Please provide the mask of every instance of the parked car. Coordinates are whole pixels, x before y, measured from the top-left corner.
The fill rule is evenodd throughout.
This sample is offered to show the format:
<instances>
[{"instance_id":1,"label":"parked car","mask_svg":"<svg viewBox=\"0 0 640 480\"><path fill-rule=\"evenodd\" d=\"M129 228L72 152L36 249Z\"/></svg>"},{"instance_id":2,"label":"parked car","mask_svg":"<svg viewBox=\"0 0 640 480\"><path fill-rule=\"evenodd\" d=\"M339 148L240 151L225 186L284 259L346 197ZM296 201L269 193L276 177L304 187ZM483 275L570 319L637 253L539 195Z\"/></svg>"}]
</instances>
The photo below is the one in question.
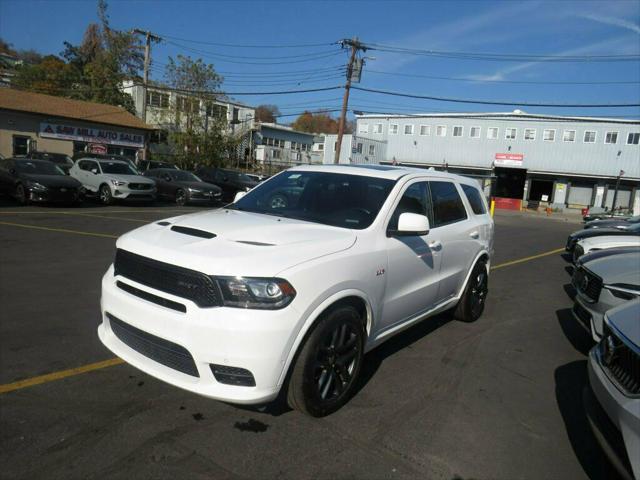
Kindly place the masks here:
<instances>
[{"instance_id":1,"label":"parked car","mask_svg":"<svg viewBox=\"0 0 640 480\"><path fill-rule=\"evenodd\" d=\"M256 182L259 183L269 178L269 176L260 174L246 173L245 175Z\"/></svg>"},{"instance_id":2,"label":"parked car","mask_svg":"<svg viewBox=\"0 0 640 480\"><path fill-rule=\"evenodd\" d=\"M600 228L613 228L626 229L635 224L640 223L640 215L637 215L627 218L603 219L590 221L585 224L585 229Z\"/></svg>"},{"instance_id":3,"label":"parked car","mask_svg":"<svg viewBox=\"0 0 640 480\"><path fill-rule=\"evenodd\" d=\"M153 179L156 183L158 197L170 200L181 206L190 203L208 203L210 204L221 201L222 195L222 190L217 186L204 182L191 172L173 169L153 169L145 172L144 175Z\"/></svg>"},{"instance_id":4,"label":"parked car","mask_svg":"<svg viewBox=\"0 0 640 480\"><path fill-rule=\"evenodd\" d=\"M628 230L626 235L607 235L583 239L578 242L573 251L573 261L574 265L582 255L598 250L622 247L629 247L640 246L640 225L637 225Z\"/></svg>"},{"instance_id":5,"label":"parked car","mask_svg":"<svg viewBox=\"0 0 640 480\"><path fill-rule=\"evenodd\" d=\"M580 230L572 233L568 236L565 248L566 252L573 252L578 242L585 239L604 236L619 236L640 235L640 223L636 223L629 225L626 229L616 228L593 228Z\"/></svg>"},{"instance_id":6,"label":"parked car","mask_svg":"<svg viewBox=\"0 0 640 480\"><path fill-rule=\"evenodd\" d=\"M76 180L67 176L56 164L45 160L37 160L11 158L0 160L0 193L11 196L23 205L33 202L74 203L81 201L80 192L80 183Z\"/></svg>"},{"instance_id":7,"label":"parked car","mask_svg":"<svg viewBox=\"0 0 640 480\"><path fill-rule=\"evenodd\" d=\"M232 170L213 167L201 167L194 173L205 182L214 184L221 188L223 193L223 200L232 202L237 192L242 191L247 191L255 187L259 183L250 178L245 174L241 172Z\"/></svg>"},{"instance_id":8,"label":"parked car","mask_svg":"<svg viewBox=\"0 0 640 480\"><path fill-rule=\"evenodd\" d=\"M365 165L359 166L300 166L269 179L226 208L172 218L139 228L119 238L114 263L102 278L102 322L98 330L99 338L110 350L139 369L176 386L212 398L239 404L262 404L274 400L283 388L292 407L313 416L324 416L340 408L355 391L365 352L422 319L455 308L455 318L473 322L481 316L487 296L494 227L483 196L475 180L443 172ZM275 210L268 203L274 192L299 179L305 187L297 202Z\"/></svg>"},{"instance_id":9,"label":"parked car","mask_svg":"<svg viewBox=\"0 0 640 480\"><path fill-rule=\"evenodd\" d=\"M152 179L141 176L129 163L117 160L105 160L90 158L82 158L77 160L70 170L70 175L78 180L82 185L86 193L90 195L97 195L101 203L107 205L111 204L116 200L136 200L150 202L154 201L156 197L156 188L155 183Z\"/></svg>"},{"instance_id":10,"label":"parked car","mask_svg":"<svg viewBox=\"0 0 640 480\"><path fill-rule=\"evenodd\" d=\"M587 211L586 215L583 216L583 220L585 223L596 220L621 219L625 219L631 217L630 213L624 209L619 208L615 210L609 210L608 207L590 207Z\"/></svg>"},{"instance_id":11,"label":"parked car","mask_svg":"<svg viewBox=\"0 0 640 480\"><path fill-rule=\"evenodd\" d=\"M587 262L601 258L628 253L640 253L640 246L631 246L627 247L622 247L612 248L600 250L594 250L587 254L580 256L575 263L576 268Z\"/></svg>"},{"instance_id":12,"label":"parked car","mask_svg":"<svg viewBox=\"0 0 640 480\"><path fill-rule=\"evenodd\" d=\"M37 160L45 160L50 161L56 164L64 173L68 175L69 170L74 163L72 159L68 155L64 154L48 152L40 152L34 151L27 154L25 158Z\"/></svg>"},{"instance_id":13,"label":"parked car","mask_svg":"<svg viewBox=\"0 0 640 480\"><path fill-rule=\"evenodd\" d=\"M177 166L168 162L159 161L143 160L139 160L137 167L138 171L143 172L154 169L167 169L180 170Z\"/></svg>"},{"instance_id":14,"label":"parked car","mask_svg":"<svg viewBox=\"0 0 640 480\"><path fill-rule=\"evenodd\" d=\"M640 300L634 300L609 311L605 316L603 339L590 352L588 365L589 385L583 391L583 401L588 420L596 438L604 452L623 479L640 478L640 329L639 325L640 313Z\"/></svg>"},{"instance_id":15,"label":"parked car","mask_svg":"<svg viewBox=\"0 0 640 480\"><path fill-rule=\"evenodd\" d=\"M100 160L117 160L128 163L134 170L138 171L137 167L132 159L128 157L120 155L114 154L102 154L86 152L82 152L74 155L73 160L74 162L82 158L90 158Z\"/></svg>"},{"instance_id":16,"label":"parked car","mask_svg":"<svg viewBox=\"0 0 640 480\"><path fill-rule=\"evenodd\" d=\"M603 327L603 316L608 310L634 298L640 297L640 252L630 252L617 255L597 258L583 264L575 269L572 279L572 283L576 290L576 295L573 308L573 316L589 330L593 339L597 342L602 337Z\"/></svg>"}]
</instances>

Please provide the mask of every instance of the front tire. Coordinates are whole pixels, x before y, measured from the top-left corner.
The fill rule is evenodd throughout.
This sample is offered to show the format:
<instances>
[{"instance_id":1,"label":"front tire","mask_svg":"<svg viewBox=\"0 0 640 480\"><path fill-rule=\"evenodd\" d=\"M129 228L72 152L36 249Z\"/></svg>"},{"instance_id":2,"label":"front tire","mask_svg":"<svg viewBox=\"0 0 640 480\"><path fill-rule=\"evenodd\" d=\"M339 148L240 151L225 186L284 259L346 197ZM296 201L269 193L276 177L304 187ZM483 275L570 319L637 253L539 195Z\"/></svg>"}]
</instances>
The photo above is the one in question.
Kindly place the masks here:
<instances>
[{"instance_id":1,"label":"front tire","mask_svg":"<svg viewBox=\"0 0 640 480\"><path fill-rule=\"evenodd\" d=\"M294 364L287 392L287 400L290 407L313 417L322 417L336 411L346 403L353 393L363 360L365 333L362 320L357 310L351 306L343 306L330 311L317 323L306 340Z\"/></svg>"},{"instance_id":2,"label":"front tire","mask_svg":"<svg viewBox=\"0 0 640 480\"><path fill-rule=\"evenodd\" d=\"M479 319L484 310L486 299L488 292L488 272L486 262L481 260L475 264L463 294L454 312L454 318L461 321L468 322L473 322Z\"/></svg>"},{"instance_id":3,"label":"front tire","mask_svg":"<svg viewBox=\"0 0 640 480\"><path fill-rule=\"evenodd\" d=\"M21 183L16 186L15 197L19 204L24 206L29 204L29 200L28 194L27 192L23 184L22 185Z\"/></svg>"},{"instance_id":4,"label":"front tire","mask_svg":"<svg viewBox=\"0 0 640 480\"><path fill-rule=\"evenodd\" d=\"M111 191L108 185L104 184L100 187L99 192L99 196L100 202L104 205L110 205L113 203L113 199Z\"/></svg>"},{"instance_id":5,"label":"front tire","mask_svg":"<svg viewBox=\"0 0 640 480\"><path fill-rule=\"evenodd\" d=\"M176 205L181 206L182 206L186 205L187 201L187 196L186 192L182 189L178 189L175 194L175 201Z\"/></svg>"}]
</instances>

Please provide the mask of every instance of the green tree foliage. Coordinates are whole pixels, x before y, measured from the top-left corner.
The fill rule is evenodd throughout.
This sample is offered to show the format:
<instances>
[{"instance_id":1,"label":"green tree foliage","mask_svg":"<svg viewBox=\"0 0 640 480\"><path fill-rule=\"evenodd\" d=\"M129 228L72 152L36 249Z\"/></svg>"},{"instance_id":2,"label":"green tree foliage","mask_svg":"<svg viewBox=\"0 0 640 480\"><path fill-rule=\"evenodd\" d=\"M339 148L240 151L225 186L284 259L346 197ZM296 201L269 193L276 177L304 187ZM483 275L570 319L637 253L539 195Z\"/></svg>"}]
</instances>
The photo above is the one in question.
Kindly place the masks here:
<instances>
[{"instance_id":1,"label":"green tree foliage","mask_svg":"<svg viewBox=\"0 0 640 480\"><path fill-rule=\"evenodd\" d=\"M176 108L175 125L168 138L176 153L175 161L185 168L193 168L198 165L222 166L232 157L237 150L240 139L231 135L228 129L226 115L214 101L221 98L219 91L223 78L216 73L213 65L204 63L201 59L194 60L188 56L177 55L176 59L170 57L165 70L165 78L168 85L176 90L176 104L171 108Z\"/></svg>"},{"instance_id":2,"label":"green tree foliage","mask_svg":"<svg viewBox=\"0 0 640 480\"><path fill-rule=\"evenodd\" d=\"M24 65L19 68L19 72L13 81L13 85L18 88L56 96L73 96L71 90L74 85L81 81L80 72L72 66L68 64L58 57L51 55L43 58L41 62L35 65Z\"/></svg>"},{"instance_id":3,"label":"green tree foliage","mask_svg":"<svg viewBox=\"0 0 640 480\"><path fill-rule=\"evenodd\" d=\"M265 104L267 105L259 105L255 110L255 120L259 122L277 123L277 118L281 113L276 105Z\"/></svg>"},{"instance_id":4,"label":"green tree foliage","mask_svg":"<svg viewBox=\"0 0 640 480\"><path fill-rule=\"evenodd\" d=\"M322 112L312 113L314 112L305 111L295 120L291 126L295 130L312 133L319 133L334 134L338 133L339 120L330 116L328 113ZM345 133L350 133L353 131L351 122L347 122L345 126Z\"/></svg>"}]
</instances>

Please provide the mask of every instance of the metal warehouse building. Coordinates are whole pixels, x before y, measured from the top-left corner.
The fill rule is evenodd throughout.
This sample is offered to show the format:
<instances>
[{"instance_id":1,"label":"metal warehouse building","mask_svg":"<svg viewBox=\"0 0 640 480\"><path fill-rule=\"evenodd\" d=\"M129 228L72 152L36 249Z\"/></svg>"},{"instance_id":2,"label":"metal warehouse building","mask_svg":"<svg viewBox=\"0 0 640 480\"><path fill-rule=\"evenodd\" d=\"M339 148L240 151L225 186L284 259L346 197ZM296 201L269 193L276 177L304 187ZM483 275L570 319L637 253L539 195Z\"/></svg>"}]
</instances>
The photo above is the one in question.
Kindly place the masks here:
<instances>
[{"instance_id":1,"label":"metal warehouse building","mask_svg":"<svg viewBox=\"0 0 640 480\"><path fill-rule=\"evenodd\" d=\"M479 178L487 193L499 198L496 204L517 209L525 201L541 201L563 208L582 208L588 206L612 207L617 176L622 175L615 207L627 208L640 207L640 120L622 120L606 118L573 117L530 114L518 110L506 113L435 114L399 115L357 114L357 135L387 142L385 162L422 167L434 167Z\"/></svg>"}]
</instances>

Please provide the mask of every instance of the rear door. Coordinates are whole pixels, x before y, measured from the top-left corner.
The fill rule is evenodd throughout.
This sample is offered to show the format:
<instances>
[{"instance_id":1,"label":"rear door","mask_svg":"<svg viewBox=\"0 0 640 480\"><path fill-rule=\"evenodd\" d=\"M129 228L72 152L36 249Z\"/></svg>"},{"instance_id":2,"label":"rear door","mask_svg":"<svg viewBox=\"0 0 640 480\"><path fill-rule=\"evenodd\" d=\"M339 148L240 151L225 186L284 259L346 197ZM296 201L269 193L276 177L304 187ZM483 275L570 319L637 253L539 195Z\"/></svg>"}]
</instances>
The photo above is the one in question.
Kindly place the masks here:
<instances>
[{"instance_id":1,"label":"rear door","mask_svg":"<svg viewBox=\"0 0 640 480\"><path fill-rule=\"evenodd\" d=\"M477 240L480 235L478 222L471 217L462 199L463 194L458 185L454 181L443 179L429 181L430 199L433 210L433 224L430 233L431 243L440 247L442 260L438 298L440 302L458 295L475 256L478 250Z\"/></svg>"}]
</instances>

